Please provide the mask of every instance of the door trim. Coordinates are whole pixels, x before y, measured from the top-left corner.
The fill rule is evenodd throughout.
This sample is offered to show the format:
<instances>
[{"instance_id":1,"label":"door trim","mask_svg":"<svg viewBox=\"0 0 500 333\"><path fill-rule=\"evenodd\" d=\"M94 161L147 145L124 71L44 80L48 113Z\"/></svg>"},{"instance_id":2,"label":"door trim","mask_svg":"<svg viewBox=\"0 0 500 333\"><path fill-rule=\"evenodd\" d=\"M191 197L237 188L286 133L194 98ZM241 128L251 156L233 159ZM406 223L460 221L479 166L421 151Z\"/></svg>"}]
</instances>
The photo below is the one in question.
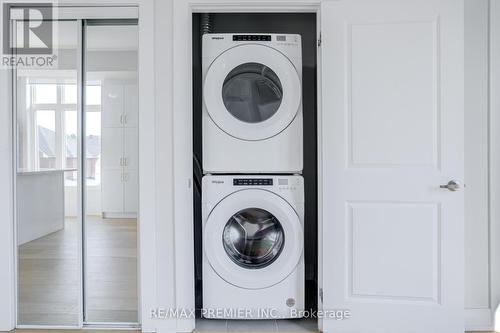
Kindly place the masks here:
<instances>
[{"instance_id":1,"label":"door trim","mask_svg":"<svg viewBox=\"0 0 500 333\"><path fill-rule=\"evenodd\" d=\"M490 77L489 88L489 140L490 144L489 151L490 195L489 211L490 235L490 304L492 329L500 330L500 253L500 211L499 207L500 201L500 179L498 172L500 165L500 144L499 146L500 135L500 33L498 33L500 26L500 5L499 1L490 0L490 5L489 68Z\"/></svg>"},{"instance_id":2,"label":"door trim","mask_svg":"<svg viewBox=\"0 0 500 333\"><path fill-rule=\"evenodd\" d=\"M135 3L125 6L118 0L109 0L107 4L98 3L81 6L64 1L55 6L61 14L57 19L68 19L75 20L77 25L77 74L78 96L80 101L77 105L78 137L78 190L77 217L79 229L78 234L78 254L80 295L78 300L79 316L77 325L23 325L18 323L18 262L16 196L17 163L16 114L16 85L14 84L16 76L16 69L9 70L7 86L10 97L7 102L11 128L9 145L11 158L10 163L11 167L12 219L12 256L12 271L13 283L11 297L8 301L11 309L11 324L7 330L16 328L23 329L81 329L85 327L92 327L96 324L84 322L84 252L84 229L83 202L85 194L82 188L84 167L81 151L84 146L82 138L84 134L83 128L84 110L84 81L83 28L82 19L101 19L106 18L135 19L139 17L139 4ZM138 241L137 255L138 305L138 323L102 323L106 328L136 329L141 326L142 318L141 313L142 305L141 300L142 288L141 273L139 269L141 262L141 248ZM33 4L28 2L12 0L3 2L16 7L25 7ZM140 83L145 85L145 89L152 89L149 78L143 79L139 73ZM138 217L137 224L137 236L139 240L141 232L141 224ZM139 70L147 62L138 60ZM140 146L146 146L152 144L144 142ZM10 21L15 22L16 17L12 17ZM139 49L141 49L141 40L139 40ZM144 130L150 131L152 129L148 128ZM140 108L146 110L150 108Z\"/></svg>"},{"instance_id":3,"label":"door trim","mask_svg":"<svg viewBox=\"0 0 500 333\"><path fill-rule=\"evenodd\" d=\"M317 39L320 39L320 18L321 0L281 1L258 1L244 0L240 1L222 0L216 1L206 0L191 1L175 0L173 4L173 63L174 71L172 81L176 83L173 87L173 132L174 150L173 159L174 199L175 279L175 296L177 308L195 309L194 268L193 210L193 195L192 134L192 52L191 43L185 42L192 39L192 14L203 12L223 13L228 12L245 12L274 13L278 12L295 13L316 13ZM320 127L321 121L321 106L318 102L318 148L318 211L322 211L321 194L322 173L321 169L322 161L321 152L322 148ZM195 327L195 318L177 319L177 332L192 332ZM318 101L321 97L321 65L320 52L317 54L317 81ZM318 287L321 288L321 266L322 258L319 250L318 257ZM321 234L322 226L321 213L318 217L318 234ZM318 249L322 248L321 237L318 237ZM321 330L322 322L318 318L318 325ZM318 296L318 309L322 308ZM186 257L193 258L185 261Z\"/></svg>"}]
</instances>

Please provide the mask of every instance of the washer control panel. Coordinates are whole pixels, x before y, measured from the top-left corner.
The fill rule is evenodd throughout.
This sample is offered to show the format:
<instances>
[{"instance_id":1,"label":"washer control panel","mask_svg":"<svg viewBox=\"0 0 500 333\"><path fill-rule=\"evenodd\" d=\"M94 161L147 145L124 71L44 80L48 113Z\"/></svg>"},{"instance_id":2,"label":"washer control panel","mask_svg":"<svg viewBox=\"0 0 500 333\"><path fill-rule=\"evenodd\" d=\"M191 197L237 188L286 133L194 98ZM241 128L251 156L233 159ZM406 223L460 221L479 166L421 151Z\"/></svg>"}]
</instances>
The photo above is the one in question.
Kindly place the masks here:
<instances>
[{"instance_id":1,"label":"washer control panel","mask_svg":"<svg viewBox=\"0 0 500 333\"><path fill-rule=\"evenodd\" d=\"M205 175L202 180L202 203L211 209L217 205L220 200L231 194L244 190L251 190L257 192L262 191L266 191L274 193L280 196L284 199L296 205L304 203L304 192L303 177L299 175L277 175L261 174L245 175L242 174L238 175Z\"/></svg>"}]
</instances>

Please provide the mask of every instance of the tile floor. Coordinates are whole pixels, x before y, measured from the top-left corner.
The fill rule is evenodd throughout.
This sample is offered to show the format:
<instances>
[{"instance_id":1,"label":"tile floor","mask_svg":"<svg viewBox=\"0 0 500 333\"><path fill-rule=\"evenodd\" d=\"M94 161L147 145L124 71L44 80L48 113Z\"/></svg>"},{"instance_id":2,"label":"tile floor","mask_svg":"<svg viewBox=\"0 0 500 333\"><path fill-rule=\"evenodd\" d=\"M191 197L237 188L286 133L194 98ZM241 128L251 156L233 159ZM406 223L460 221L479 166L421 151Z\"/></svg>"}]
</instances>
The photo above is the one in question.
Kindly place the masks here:
<instances>
[{"instance_id":1,"label":"tile floor","mask_svg":"<svg viewBox=\"0 0 500 333\"><path fill-rule=\"evenodd\" d=\"M197 319L195 333L198 332L288 332L292 333L301 332L318 332L316 320L306 319L284 320L219 320ZM496 333L494 332L463 332L466 333Z\"/></svg>"},{"instance_id":2,"label":"tile floor","mask_svg":"<svg viewBox=\"0 0 500 333\"><path fill-rule=\"evenodd\" d=\"M197 319L195 332L317 332L317 324L315 320L300 319L292 320L228 320L206 319Z\"/></svg>"}]
</instances>

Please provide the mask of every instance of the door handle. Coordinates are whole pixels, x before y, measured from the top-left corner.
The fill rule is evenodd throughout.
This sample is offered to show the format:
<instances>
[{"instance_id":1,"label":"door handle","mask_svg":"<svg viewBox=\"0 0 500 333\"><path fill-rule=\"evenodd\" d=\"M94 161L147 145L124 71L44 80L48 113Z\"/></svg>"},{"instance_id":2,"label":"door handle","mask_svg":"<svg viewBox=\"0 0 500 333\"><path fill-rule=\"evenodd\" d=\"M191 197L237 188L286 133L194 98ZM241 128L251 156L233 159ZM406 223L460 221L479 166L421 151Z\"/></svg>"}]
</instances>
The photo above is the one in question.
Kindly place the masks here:
<instances>
[{"instance_id":1,"label":"door handle","mask_svg":"<svg viewBox=\"0 0 500 333\"><path fill-rule=\"evenodd\" d=\"M450 180L447 184L441 185L440 184L440 188L444 189L448 189L450 191L458 191L460 188L461 187L459 182L454 180Z\"/></svg>"}]
</instances>

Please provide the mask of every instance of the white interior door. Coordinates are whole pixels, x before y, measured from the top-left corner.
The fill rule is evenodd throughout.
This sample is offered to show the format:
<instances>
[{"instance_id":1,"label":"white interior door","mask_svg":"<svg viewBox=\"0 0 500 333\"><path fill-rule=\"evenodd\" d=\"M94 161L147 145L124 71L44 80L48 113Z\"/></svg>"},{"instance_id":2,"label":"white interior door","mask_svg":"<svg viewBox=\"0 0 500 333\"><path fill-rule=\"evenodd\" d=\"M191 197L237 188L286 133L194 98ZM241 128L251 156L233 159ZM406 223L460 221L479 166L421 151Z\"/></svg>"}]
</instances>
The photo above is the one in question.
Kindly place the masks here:
<instances>
[{"instance_id":1,"label":"white interior door","mask_svg":"<svg viewBox=\"0 0 500 333\"><path fill-rule=\"evenodd\" d=\"M464 214L463 189L454 192L439 186L451 180L463 181L464 167L463 94L463 4L460 0L342 0L323 2L321 17L323 43L321 47L322 79L322 200L323 237L320 250L322 263L323 310L348 309L351 317L345 320L323 319L323 332L407 332L463 332L463 288Z\"/></svg>"}]
</instances>

